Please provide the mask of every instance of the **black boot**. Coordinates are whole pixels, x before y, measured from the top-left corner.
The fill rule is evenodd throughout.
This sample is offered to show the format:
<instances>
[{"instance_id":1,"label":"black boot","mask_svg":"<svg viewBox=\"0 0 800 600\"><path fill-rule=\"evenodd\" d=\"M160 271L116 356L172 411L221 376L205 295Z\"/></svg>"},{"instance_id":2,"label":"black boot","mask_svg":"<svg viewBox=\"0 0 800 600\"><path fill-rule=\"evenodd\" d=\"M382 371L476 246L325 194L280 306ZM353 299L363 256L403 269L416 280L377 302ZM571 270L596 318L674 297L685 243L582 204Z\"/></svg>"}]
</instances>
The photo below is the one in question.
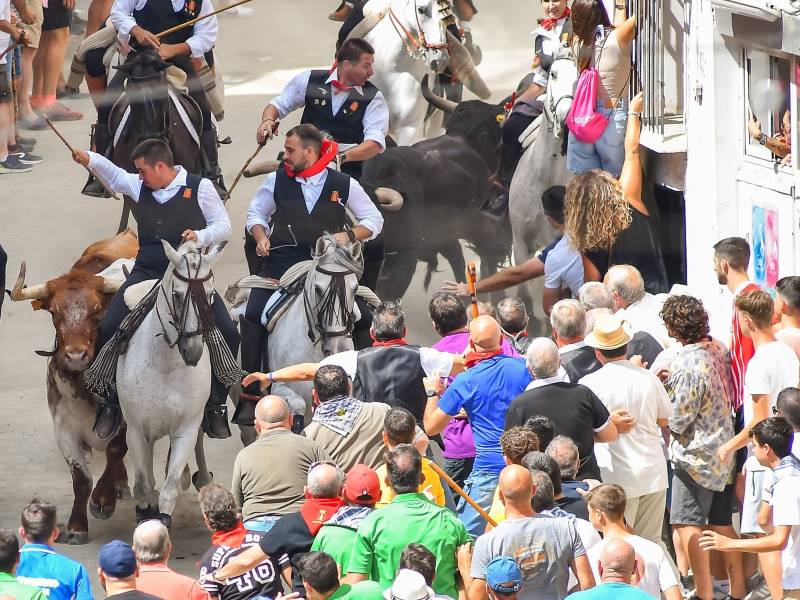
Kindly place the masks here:
<instances>
[{"instance_id":1,"label":"black boot","mask_svg":"<svg viewBox=\"0 0 800 600\"><path fill-rule=\"evenodd\" d=\"M227 197L227 193L218 160L218 144L216 130L212 129L202 133L200 137L201 163L203 171L202 176L210 180L213 184L218 193L223 200Z\"/></svg>"},{"instance_id":2,"label":"black boot","mask_svg":"<svg viewBox=\"0 0 800 600\"><path fill-rule=\"evenodd\" d=\"M96 152L108 158L112 149L110 132L106 124L97 123L94 127L93 132L93 144ZM94 176L90 174L86 184L82 190L82 194L87 196L107 198L110 196L101 183Z\"/></svg>"},{"instance_id":3,"label":"black boot","mask_svg":"<svg viewBox=\"0 0 800 600\"><path fill-rule=\"evenodd\" d=\"M227 388L212 376L211 392L206 405L202 425L203 430L209 438L218 439L225 439L231 436L231 432L228 424L227 409Z\"/></svg>"},{"instance_id":4,"label":"black boot","mask_svg":"<svg viewBox=\"0 0 800 600\"><path fill-rule=\"evenodd\" d=\"M98 409L96 419L93 430L99 439L104 440L111 439L117 432L122 421L122 416L118 397L116 391L110 390L108 394Z\"/></svg>"},{"instance_id":5,"label":"black boot","mask_svg":"<svg viewBox=\"0 0 800 600\"><path fill-rule=\"evenodd\" d=\"M240 317L240 328L241 342L240 347L241 363L242 369L249 373L265 370L265 366L267 331L260 323L253 323L244 317ZM258 381L242 389L239 402L234 413L232 420L233 424L253 426L255 416L255 403L263 396Z\"/></svg>"}]
</instances>

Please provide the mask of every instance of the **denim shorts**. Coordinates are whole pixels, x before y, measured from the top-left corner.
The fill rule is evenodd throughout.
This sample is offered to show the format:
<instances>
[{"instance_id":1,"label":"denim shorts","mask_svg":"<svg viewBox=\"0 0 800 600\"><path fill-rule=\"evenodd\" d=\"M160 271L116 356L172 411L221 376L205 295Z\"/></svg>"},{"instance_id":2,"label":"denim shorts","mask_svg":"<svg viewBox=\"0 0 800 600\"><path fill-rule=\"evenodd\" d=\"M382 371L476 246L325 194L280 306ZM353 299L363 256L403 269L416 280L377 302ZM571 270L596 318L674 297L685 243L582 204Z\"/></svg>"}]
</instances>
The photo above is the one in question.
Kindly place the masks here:
<instances>
[{"instance_id":1,"label":"denim shorts","mask_svg":"<svg viewBox=\"0 0 800 600\"><path fill-rule=\"evenodd\" d=\"M590 144L577 140L572 132L569 133L567 153L567 169L576 174L593 169L601 169L610 173L616 178L620 176L624 160L624 141L628 115L627 101L621 99L616 109L610 109L604 108L603 100L598 100L596 110L606 117L609 121L600 138L595 142Z\"/></svg>"}]
</instances>

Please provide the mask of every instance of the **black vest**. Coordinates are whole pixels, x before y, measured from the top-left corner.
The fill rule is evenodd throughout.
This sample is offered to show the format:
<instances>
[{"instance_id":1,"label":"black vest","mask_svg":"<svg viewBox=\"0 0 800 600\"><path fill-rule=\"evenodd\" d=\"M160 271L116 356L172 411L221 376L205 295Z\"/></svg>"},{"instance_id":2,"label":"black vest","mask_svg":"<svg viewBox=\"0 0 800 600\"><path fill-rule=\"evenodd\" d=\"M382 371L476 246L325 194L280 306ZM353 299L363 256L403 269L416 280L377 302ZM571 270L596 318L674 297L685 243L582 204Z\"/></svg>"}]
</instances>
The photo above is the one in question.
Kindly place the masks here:
<instances>
[{"instance_id":1,"label":"black vest","mask_svg":"<svg viewBox=\"0 0 800 600\"><path fill-rule=\"evenodd\" d=\"M358 351L356 373L353 383L353 396L366 402L382 402L394 407L407 408L414 416L421 428L427 399L423 379L426 375L421 364L419 346L409 345L399 345L386 347L373 347Z\"/></svg>"},{"instance_id":2,"label":"black vest","mask_svg":"<svg viewBox=\"0 0 800 600\"><path fill-rule=\"evenodd\" d=\"M187 0L183 9L176 13L173 8L171 0L147 0L141 10L134 10L133 15L137 25L150 32L156 34L186 22L197 17L201 9L202 2L208 0ZM161 38L161 41L171 44L184 43L193 36L193 25Z\"/></svg>"},{"instance_id":3,"label":"black vest","mask_svg":"<svg viewBox=\"0 0 800 600\"><path fill-rule=\"evenodd\" d=\"M161 243L162 238L176 248L180 245L181 235L186 229L199 230L204 229L207 224L198 201L198 193L201 177L187 173L186 185L180 188L172 198L163 204L157 202L150 189L142 185L137 206L137 218L139 241L139 251L136 263L145 268L162 273L166 270L169 263Z\"/></svg>"},{"instance_id":4,"label":"black vest","mask_svg":"<svg viewBox=\"0 0 800 600\"><path fill-rule=\"evenodd\" d=\"M359 144L364 141L364 133L363 120L366 109L378 91L377 87L368 82L362 87L363 95L353 88L335 116L332 111L332 83L325 83L331 73L326 70L312 70L306 90L304 111L301 118L301 124L309 123L315 125L319 130L329 133L336 142L350 144Z\"/></svg>"}]
</instances>

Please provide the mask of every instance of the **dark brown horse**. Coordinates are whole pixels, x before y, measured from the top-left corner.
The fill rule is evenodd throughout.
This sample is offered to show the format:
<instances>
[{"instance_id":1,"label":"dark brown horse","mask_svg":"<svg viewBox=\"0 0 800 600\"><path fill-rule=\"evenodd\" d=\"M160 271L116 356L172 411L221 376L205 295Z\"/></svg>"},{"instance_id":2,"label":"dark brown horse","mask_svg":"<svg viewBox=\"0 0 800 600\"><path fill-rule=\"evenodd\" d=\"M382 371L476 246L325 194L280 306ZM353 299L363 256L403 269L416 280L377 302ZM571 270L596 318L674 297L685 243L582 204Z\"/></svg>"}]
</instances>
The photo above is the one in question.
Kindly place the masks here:
<instances>
[{"instance_id":1,"label":"dark brown horse","mask_svg":"<svg viewBox=\"0 0 800 600\"><path fill-rule=\"evenodd\" d=\"M131 53L127 61L116 69L125 74L125 92L115 104L109 120L109 126L114 142L112 159L114 163L130 172L136 171L130 156L133 150L139 143L147 139L161 139L169 144L176 162L192 173L201 173L201 158L199 140L199 133L202 129L202 118L199 107L187 94L171 86L164 71L171 65L161 59L153 49L148 48ZM136 204L126 196L118 231L123 231L127 227L130 211L136 216Z\"/></svg>"}]
</instances>

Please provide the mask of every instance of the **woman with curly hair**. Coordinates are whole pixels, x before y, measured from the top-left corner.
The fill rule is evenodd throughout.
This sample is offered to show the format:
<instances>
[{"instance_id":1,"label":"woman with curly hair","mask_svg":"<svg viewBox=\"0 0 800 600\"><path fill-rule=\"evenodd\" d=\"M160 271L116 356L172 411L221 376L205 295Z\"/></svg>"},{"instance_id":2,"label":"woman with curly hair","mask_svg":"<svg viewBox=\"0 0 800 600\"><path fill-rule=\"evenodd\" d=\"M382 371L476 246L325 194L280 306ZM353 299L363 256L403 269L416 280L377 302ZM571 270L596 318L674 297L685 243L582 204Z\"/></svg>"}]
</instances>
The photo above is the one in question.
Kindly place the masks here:
<instances>
[{"instance_id":1,"label":"woman with curly hair","mask_svg":"<svg viewBox=\"0 0 800 600\"><path fill-rule=\"evenodd\" d=\"M669 334L683 345L671 362L664 386L672 400L674 412L668 423L672 436L670 446L673 468L670 522L678 534L684 555L688 556L696 587L695 597L712 598L713 592L708 553L701 551L697 541L703 529L711 529L727 536L737 537L732 526L730 507L734 501L733 462L722 462L717 451L733 434L733 426L730 405L733 390L730 356L721 342L710 338L708 316L701 302L692 296L680 295L667 298L660 313ZM730 597L741 598L746 593L740 553L725 553L726 570L730 575Z\"/></svg>"},{"instance_id":2,"label":"woman with curly hair","mask_svg":"<svg viewBox=\"0 0 800 600\"><path fill-rule=\"evenodd\" d=\"M598 272L586 274L585 280L602 279L609 267L615 264L628 264L637 268L642 275L647 291L656 293L668 291L666 270L657 233L654 229L653 220L642 199L642 173L639 143L641 110L643 106L643 94L639 93L631 102L624 145L625 157L621 175L618 180L608 172L595 169L578 174L567 184L565 204L565 232L573 248L586 256Z\"/></svg>"}]
</instances>

